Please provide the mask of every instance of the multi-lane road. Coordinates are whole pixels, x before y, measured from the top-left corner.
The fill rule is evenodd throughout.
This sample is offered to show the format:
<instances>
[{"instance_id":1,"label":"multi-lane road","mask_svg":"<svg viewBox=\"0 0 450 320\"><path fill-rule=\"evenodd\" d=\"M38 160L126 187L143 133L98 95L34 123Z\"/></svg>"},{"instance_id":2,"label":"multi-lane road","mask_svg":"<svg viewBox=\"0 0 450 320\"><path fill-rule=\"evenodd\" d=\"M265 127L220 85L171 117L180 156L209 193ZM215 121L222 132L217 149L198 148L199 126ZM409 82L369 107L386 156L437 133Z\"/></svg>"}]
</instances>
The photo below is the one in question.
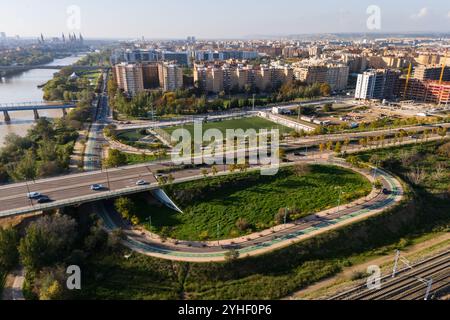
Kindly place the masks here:
<instances>
[{"instance_id":1,"label":"multi-lane road","mask_svg":"<svg viewBox=\"0 0 450 320\"><path fill-rule=\"evenodd\" d=\"M46 209L56 208L111 198L118 196L131 194L157 188L158 184L155 178L155 174L162 169L168 170L173 166L169 161L164 163L151 163L125 167L103 171L99 170L73 175L68 175L55 178L38 180L31 182L6 185L0 187L0 218L3 217L40 211ZM186 179L195 178L202 175L201 169L177 171L172 173L176 182L182 182ZM27 199L26 194L30 192L37 192L49 196L54 202L40 206L36 201ZM317 153L307 154L305 159L328 158L333 152ZM107 188L102 192L90 191L90 186L94 184L102 184ZM299 148L305 144L289 142L286 147ZM359 146L351 146L345 150L348 152L361 151ZM146 180L149 184L145 186L136 187L137 180ZM403 144L417 142L413 139L406 138ZM429 139L441 139L437 135Z\"/></svg>"}]
</instances>

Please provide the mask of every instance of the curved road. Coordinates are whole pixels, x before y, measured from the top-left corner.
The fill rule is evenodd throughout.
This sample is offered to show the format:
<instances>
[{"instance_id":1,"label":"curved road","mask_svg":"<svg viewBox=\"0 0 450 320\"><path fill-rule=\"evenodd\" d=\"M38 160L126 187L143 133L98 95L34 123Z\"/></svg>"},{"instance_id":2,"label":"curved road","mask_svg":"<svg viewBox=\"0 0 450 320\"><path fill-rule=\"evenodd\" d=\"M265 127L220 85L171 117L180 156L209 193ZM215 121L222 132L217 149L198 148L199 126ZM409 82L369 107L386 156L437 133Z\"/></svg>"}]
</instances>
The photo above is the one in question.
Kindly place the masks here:
<instances>
[{"instance_id":1,"label":"curved road","mask_svg":"<svg viewBox=\"0 0 450 320\"><path fill-rule=\"evenodd\" d=\"M242 258L263 254L288 246L305 239L310 238L333 229L359 221L382 212L397 205L403 198L403 191L401 183L388 173L378 169L376 178L382 180L383 187L390 191L388 195L374 189L368 197L354 202L348 205L318 213L300 220L294 223L281 226L238 239L210 242L196 242L169 240L164 242L156 235L140 230L124 228L126 239L122 243L132 250L153 257L176 261L199 262L216 262L225 260L225 254L231 249L237 250ZM112 208L99 204L96 209L102 219L107 230L111 231L123 227L120 219ZM363 172L358 170L358 172L366 176L369 180L373 181L373 172Z\"/></svg>"}]
</instances>

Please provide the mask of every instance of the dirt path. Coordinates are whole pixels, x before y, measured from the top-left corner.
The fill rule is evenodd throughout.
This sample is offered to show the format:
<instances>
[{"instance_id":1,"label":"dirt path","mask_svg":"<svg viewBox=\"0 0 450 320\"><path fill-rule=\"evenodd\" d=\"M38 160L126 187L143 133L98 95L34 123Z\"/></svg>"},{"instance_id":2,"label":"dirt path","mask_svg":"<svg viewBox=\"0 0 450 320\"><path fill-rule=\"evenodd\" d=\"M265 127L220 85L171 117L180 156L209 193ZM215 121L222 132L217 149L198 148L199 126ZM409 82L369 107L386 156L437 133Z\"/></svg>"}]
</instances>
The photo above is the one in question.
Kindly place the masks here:
<instances>
[{"instance_id":1,"label":"dirt path","mask_svg":"<svg viewBox=\"0 0 450 320\"><path fill-rule=\"evenodd\" d=\"M299 291L287 298L290 299L320 299L326 296L331 296L335 293L354 286L360 280L352 281L351 279L354 274L358 272L366 272L367 268L372 265L382 266L382 269L387 269L384 273L389 271L393 262L393 255L391 256L385 256L373 259L357 265L346 268L340 273L333 277L319 282ZM450 241L450 234L446 233L435 238L413 245L402 251L402 256L409 258L413 261L431 255L443 248L435 248L435 250L432 248ZM422 257L416 255L423 253ZM430 252L426 252L428 249L432 249Z\"/></svg>"}]
</instances>

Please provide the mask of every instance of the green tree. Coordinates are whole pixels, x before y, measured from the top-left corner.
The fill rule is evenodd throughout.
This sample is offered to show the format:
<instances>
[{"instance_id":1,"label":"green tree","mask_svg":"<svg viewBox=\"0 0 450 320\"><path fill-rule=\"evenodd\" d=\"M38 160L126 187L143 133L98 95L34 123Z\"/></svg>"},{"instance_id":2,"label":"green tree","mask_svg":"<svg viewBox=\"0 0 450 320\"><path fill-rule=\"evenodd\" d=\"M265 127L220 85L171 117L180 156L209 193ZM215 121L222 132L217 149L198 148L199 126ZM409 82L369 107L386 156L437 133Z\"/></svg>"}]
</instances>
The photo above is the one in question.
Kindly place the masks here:
<instances>
[{"instance_id":1,"label":"green tree","mask_svg":"<svg viewBox=\"0 0 450 320\"><path fill-rule=\"evenodd\" d=\"M115 208L117 211L122 217L123 218L127 220L131 220L135 214L136 210L136 208L134 202L129 198L122 197L115 200L114 204Z\"/></svg>"},{"instance_id":2,"label":"green tree","mask_svg":"<svg viewBox=\"0 0 450 320\"><path fill-rule=\"evenodd\" d=\"M17 264L18 260L18 253L17 249L18 241L18 235L16 231L12 228L4 229L0 227L0 270L5 271L9 270Z\"/></svg>"},{"instance_id":3,"label":"green tree","mask_svg":"<svg viewBox=\"0 0 450 320\"><path fill-rule=\"evenodd\" d=\"M121 166L126 164L127 162L127 158L125 154L118 150L114 149L110 149L108 155L107 159L104 160L104 166L108 168L113 168Z\"/></svg>"},{"instance_id":4,"label":"green tree","mask_svg":"<svg viewBox=\"0 0 450 320\"><path fill-rule=\"evenodd\" d=\"M26 235L20 240L19 251L22 262L29 270L39 271L42 267L54 265L69 255L75 241L77 235L76 230L77 225L75 221L69 217L56 215L57 216L46 216L32 223L26 230Z\"/></svg>"}]
</instances>

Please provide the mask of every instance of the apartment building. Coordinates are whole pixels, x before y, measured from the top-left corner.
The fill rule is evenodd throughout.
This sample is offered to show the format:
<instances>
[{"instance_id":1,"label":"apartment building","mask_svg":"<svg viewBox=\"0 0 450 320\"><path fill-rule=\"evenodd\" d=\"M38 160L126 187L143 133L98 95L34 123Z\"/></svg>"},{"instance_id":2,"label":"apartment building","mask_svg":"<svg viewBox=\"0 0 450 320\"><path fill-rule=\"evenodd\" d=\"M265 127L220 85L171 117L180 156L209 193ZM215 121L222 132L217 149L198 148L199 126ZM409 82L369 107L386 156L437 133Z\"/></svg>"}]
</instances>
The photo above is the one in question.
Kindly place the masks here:
<instances>
[{"instance_id":1,"label":"apartment building","mask_svg":"<svg viewBox=\"0 0 450 320\"><path fill-rule=\"evenodd\" d=\"M261 91L269 91L289 81L293 81L293 69L289 67L279 66L271 66L263 65L258 67L254 67L240 64L236 65L223 64L221 65L207 65L199 64L194 66L194 80L197 86L203 90L209 92L218 93L222 91L240 90L241 91L248 87L255 88Z\"/></svg>"},{"instance_id":2,"label":"apartment building","mask_svg":"<svg viewBox=\"0 0 450 320\"><path fill-rule=\"evenodd\" d=\"M349 77L349 72L350 68L348 66L344 65L330 65L328 66L327 67L327 74L326 81L330 86L332 90L336 90L339 91L347 89Z\"/></svg>"},{"instance_id":3,"label":"apartment building","mask_svg":"<svg viewBox=\"0 0 450 320\"><path fill-rule=\"evenodd\" d=\"M114 71L114 78L119 88L132 95L134 95L144 90L144 81L143 70L142 65L138 64L134 64L120 63L122 64L115 65L113 69Z\"/></svg>"},{"instance_id":4,"label":"apartment building","mask_svg":"<svg viewBox=\"0 0 450 320\"><path fill-rule=\"evenodd\" d=\"M440 80L442 74L443 78L441 79L444 81L450 81L450 67L446 67L444 68L444 72L442 73L443 68L442 65L432 65L428 66L424 65L420 65L415 68L414 73L414 78L420 80Z\"/></svg>"},{"instance_id":5,"label":"apartment building","mask_svg":"<svg viewBox=\"0 0 450 320\"><path fill-rule=\"evenodd\" d=\"M158 64L158 71L159 75L160 87L165 91L174 91L183 87L183 69L177 65L167 62Z\"/></svg>"},{"instance_id":6,"label":"apartment building","mask_svg":"<svg viewBox=\"0 0 450 320\"><path fill-rule=\"evenodd\" d=\"M416 59L417 63L421 65L436 65L441 64L441 59L444 58L440 56L442 55L434 54L420 54Z\"/></svg>"},{"instance_id":7,"label":"apartment building","mask_svg":"<svg viewBox=\"0 0 450 320\"><path fill-rule=\"evenodd\" d=\"M131 95L135 95L140 92L150 89L155 89L160 87L165 91L172 91L183 87L183 72L182 68L176 65L168 63L139 63L135 64L125 63L121 63L114 66L113 69L114 78L119 88Z\"/></svg>"},{"instance_id":8,"label":"apartment building","mask_svg":"<svg viewBox=\"0 0 450 320\"><path fill-rule=\"evenodd\" d=\"M146 64L142 64L142 71L143 75L144 89L154 89L159 87L160 85L159 76L159 72L158 63L148 63Z\"/></svg>"},{"instance_id":9,"label":"apartment building","mask_svg":"<svg viewBox=\"0 0 450 320\"><path fill-rule=\"evenodd\" d=\"M231 59L240 60L250 60L258 58L258 52L254 51L244 51L228 50L223 51L195 51L194 56L195 60L202 62L222 61Z\"/></svg>"},{"instance_id":10,"label":"apartment building","mask_svg":"<svg viewBox=\"0 0 450 320\"><path fill-rule=\"evenodd\" d=\"M309 56L312 57L320 57L320 56L322 53L322 48L317 46L312 46L314 47L310 47L308 51L309 51Z\"/></svg>"},{"instance_id":11,"label":"apartment building","mask_svg":"<svg viewBox=\"0 0 450 320\"><path fill-rule=\"evenodd\" d=\"M355 98L365 100L377 99L381 100L386 99L392 99L395 95L398 89L401 72L396 70L384 69L379 70L370 70L362 74L358 75L357 85L356 87Z\"/></svg>"},{"instance_id":12,"label":"apartment building","mask_svg":"<svg viewBox=\"0 0 450 320\"><path fill-rule=\"evenodd\" d=\"M306 83L308 84L321 83L327 83L328 69L327 67L322 65L323 66L310 66L298 67L294 69L294 74L296 79Z\"/></svg>"}]
</instances>

